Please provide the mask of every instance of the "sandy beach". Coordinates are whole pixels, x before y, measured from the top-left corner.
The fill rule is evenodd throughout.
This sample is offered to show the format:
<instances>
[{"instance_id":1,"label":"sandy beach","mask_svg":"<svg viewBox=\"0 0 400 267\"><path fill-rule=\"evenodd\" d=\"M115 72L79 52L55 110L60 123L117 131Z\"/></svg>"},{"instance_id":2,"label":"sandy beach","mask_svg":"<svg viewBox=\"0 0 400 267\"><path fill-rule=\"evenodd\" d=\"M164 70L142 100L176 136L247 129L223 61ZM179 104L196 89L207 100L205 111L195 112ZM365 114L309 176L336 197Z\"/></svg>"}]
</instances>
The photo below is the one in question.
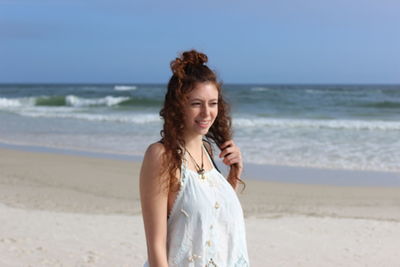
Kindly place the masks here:
<instances>
[{"instance_id":1,"label":"sandy beach","mask_svg":"<svg viewBox=\"0 0 400 267\"><path fill-rule=\"evenodd\" d=\"M146 247L138 191L138 175L141 163L129 161L97 158L73 155L19 151L1 148L0 156L0 266L141 266L146 259ZM249 176L245 192L239 195L244 210L251 266L400 266L398 255L400 244L400 187L313 185L253 180ZM306 175L300 171L299 176Z\"/></svg>"}]
</instances>

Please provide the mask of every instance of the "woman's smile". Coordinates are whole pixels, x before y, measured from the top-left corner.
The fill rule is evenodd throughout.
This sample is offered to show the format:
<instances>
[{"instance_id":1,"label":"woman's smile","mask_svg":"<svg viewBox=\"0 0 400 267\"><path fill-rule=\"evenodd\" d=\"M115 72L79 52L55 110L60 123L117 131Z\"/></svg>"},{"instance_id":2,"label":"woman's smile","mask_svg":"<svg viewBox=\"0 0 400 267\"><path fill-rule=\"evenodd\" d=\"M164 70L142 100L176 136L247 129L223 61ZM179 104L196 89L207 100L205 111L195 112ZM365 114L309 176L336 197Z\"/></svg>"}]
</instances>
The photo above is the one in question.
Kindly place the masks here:
<instances>
[{"instance_id":1,"label":"woman's smile","mask_svg":"<svg viewBox=\"0 0 400 267\"><path fill-rule=\"evenodd\" d=\"M198 127L205 129L203 128L208 128L210 121L202 120L197 120L196 123L200 126Z\"/></svg>"}]
</instances>

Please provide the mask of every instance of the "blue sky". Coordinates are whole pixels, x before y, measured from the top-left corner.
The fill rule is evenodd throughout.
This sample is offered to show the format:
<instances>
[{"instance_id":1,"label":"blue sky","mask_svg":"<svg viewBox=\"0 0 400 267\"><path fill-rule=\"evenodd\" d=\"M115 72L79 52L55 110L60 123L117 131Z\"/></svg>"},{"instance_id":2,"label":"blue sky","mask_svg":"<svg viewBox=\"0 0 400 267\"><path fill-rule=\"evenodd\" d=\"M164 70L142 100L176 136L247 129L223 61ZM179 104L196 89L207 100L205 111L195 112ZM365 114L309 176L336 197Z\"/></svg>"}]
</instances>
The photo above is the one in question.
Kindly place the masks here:
<instances>
[{"instance_id":1,"label":"blue sky","mask_svg":"<svg viewBox=\"0 0 400 267\"><path fill-rule=\"evenodd\" d=\"M169 63L180 51L195 48L208 54L211 67L216 70L224 83L400 83L400 8L400 2L396 0L337 0L333 1L317 0L239 1L235 0L193 1L156 1L48 0L0 0L0 83L10 82L129 83L166 83L170 75Z\"/></svg>"}]
</instances>

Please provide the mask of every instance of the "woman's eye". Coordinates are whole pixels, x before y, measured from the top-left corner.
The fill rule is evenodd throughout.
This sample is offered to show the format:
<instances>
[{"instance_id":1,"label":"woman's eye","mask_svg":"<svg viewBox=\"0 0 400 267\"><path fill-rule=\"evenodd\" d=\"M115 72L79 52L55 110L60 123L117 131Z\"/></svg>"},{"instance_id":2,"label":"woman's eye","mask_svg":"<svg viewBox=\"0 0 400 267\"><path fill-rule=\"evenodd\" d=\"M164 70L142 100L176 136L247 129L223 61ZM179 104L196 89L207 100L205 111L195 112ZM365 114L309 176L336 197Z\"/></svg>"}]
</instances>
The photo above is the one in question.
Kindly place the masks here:
<instances>
[{"instance_id":1,"label":"woman's eye","mask_svg":"<svg viewBox=\"0 0 400 267\"><path fill-rule=\"evenodd\" d=\"M218 104L219 103L212 103L209 105L214 106Z\"/></svg>"},{"instance_id":2,"label":"woman's eye","mask_svg":"<svg viewBox=\"0 0 400 267\"><path fill-rule=\"evenodd\" d=\"M193 106L198 105L200 105L200 103L192 103L191 105Z\"/></svg>"}]
</instances>

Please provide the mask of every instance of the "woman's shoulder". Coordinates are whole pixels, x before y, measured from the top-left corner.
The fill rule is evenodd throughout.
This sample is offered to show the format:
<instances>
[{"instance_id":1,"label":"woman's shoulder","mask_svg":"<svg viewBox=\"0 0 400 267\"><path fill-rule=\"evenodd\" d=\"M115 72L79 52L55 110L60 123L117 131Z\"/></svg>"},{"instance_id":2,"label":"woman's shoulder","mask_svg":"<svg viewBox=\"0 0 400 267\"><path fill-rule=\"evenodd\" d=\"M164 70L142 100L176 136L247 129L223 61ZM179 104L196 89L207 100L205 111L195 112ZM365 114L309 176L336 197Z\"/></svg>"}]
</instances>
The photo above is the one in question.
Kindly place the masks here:
<instances>
[{"instance_id":1,"label":"woman's shoulder","mask_svg":"<svg viewBox=\"0 0 400 267\"><path fill-rule=\"evenodd\" d=\"M159 175L161 168L163 160L163 154L165 150L163 144L159 143L154 143L149 145L146 151L142 162L141 173L141 180L146 181L158 181L159 179ZM153 177L155 179L149 179L149 177ZM142 179L145 178L147 179Z\"/></svg>"},{"instance_id":2,"label":"woman's shoulder","mask_svg":"<svg viewBox=\"0 0 400 267\"><path fill-rule=\"evenodd\" d=\"M150 144L146 150L145 155L145 159L147 158L153 160L159 160L165 151L165 149L164 145L160 142L157 142Z\"/></svg>"}]
</instances>

